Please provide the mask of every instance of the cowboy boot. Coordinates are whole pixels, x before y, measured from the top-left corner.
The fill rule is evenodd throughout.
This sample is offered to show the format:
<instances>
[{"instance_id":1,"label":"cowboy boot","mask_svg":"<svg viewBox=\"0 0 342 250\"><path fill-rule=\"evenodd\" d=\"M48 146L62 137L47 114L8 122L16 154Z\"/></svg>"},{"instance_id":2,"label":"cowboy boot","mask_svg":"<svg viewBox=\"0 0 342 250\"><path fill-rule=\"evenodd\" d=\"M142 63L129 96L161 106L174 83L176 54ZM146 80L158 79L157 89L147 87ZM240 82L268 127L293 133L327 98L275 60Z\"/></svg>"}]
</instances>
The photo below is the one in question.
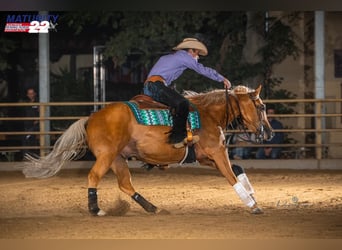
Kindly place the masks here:
<instances>
[{"instance_id":1,"label":"cowboy boot","mask_svg":"<svg viewBox=\"0 0 342 250\"><path fill-rule=\"evenodd\" d=\"M171 130L171 132L169 136L169 143L173 144L177 143L182 142L187 135L186 128L186 122L187 116L178 114L174 114L172 118L173 118L173 126Z\"/></svg>"},{"instance_id":2,"label":"cowboy boot","mask_svg":"<svg viewBox=\"0 0 342 250\"><path fill-rule=\"evenodd\" d=\"M186 128L187 115L184 117L178 115L174 115L176 116L173 116L173 127L169 136L169 143L174 144L172 145L176 148L181 148L185 146L185 145L189 143L193 144L198 142L199 140L199 136L197 135L193 135L190 131L188 135Z\"/></svg>"}]
</instances>

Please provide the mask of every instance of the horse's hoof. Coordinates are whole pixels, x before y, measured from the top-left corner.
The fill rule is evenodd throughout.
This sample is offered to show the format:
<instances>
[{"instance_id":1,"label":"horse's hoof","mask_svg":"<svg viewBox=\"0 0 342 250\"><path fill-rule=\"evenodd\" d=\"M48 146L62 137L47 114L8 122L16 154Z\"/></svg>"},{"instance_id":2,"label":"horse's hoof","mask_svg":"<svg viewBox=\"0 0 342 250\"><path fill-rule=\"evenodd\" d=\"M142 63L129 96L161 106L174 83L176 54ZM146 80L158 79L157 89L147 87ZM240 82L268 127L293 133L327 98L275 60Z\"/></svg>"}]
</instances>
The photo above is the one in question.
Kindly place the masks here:
<instances>
[{"instance_id":1,"label":"horse's hoof","mask_svg":"<svg viewBox=\"0 0 342 250\"><path fill-rule=\"evenodd\" d=\"M252 208L251 213L254 214L263 214L264 213L262 209L258 207L254 207L256 208Z\"/></svg>"},{"instance_id":2,"label":"horse's hoof","mask_svg":"<svg viewBox=\"0 0 342 250\"><path fill-rule=\"evenodd\" d=\"M106 212L101 209L100 209L97 214L97 216L105 216L106 214Z\"/></svg>"}]
</instances>

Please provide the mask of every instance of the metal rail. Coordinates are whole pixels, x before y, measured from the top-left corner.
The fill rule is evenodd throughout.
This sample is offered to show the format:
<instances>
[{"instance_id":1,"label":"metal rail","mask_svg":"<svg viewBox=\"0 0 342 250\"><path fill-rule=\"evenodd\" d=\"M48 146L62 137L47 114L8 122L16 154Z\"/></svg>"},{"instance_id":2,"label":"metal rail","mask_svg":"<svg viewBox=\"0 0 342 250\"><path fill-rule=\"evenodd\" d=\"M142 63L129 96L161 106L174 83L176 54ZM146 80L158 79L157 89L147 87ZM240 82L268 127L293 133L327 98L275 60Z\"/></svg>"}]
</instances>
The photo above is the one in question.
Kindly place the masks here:
<instances>
[{"instance_id":1,"label":"metal rail","mask_svg":"<svg viewBox=\"0 0 342 250\"><path fill-rule=\"evenodd\" d=\"M273 145L270 147L275 147L280 146L286 148L285 150L291 150L296 151L310 148L315 150L314 158L319 159L326 158L324 151L328 148L337 147L341 152L342 142L335 142L323 140L324 135L340 135L342 139L342 114L337 112L328 114L324 111L324 107L325 103L334 103L336 106L335 110L342 110L342 99L286 99L282 100L264 100L265 103L297 103L303 105L311 103L315 106L315 113L305 114L307 113L285 114L275 114L273 117L291 119L300 119L315 118L315 127L304 127L306 126L275 130L275 132L282 132L287 133L290 135L296 135L296 133L313 133L315 139L314 143L304 143ZM54 146L46 145L45 140L45 136L52 135L56 138L63 133L63 130L51 130L45 127L44 121L48 120L55 121L69 121L76 120L86 117L84 116L58 116L44 117L46 107L61 106L86 106L93 107L96 105L107 105L113 102L51 102L49 103L0 103L0 108L16 107L20 107L36 105L40 108L41 117L22 117L18 116L14 117L0 117L0 122L11 121L15 121L38 120L40 124L40 131L29 132L25 131L13 131L7 128L6 131L0 131L0 140L6 139L6 137L17 136L22 136L30 134L39 136L40 146L16 146L4 145L0 146L0 152L16 152L25 149L39 149L41 157L44 155ZM329 117L334 118L340 118L341 122L330 128L325 128L324 123L325 119ZM228 130L224 133L236 133L241 132L236 130ZM262 147L263 145L252 144L248 146L257 147ZM230 145L227 147L236 147L236 145ZM337 125L341 123L341 127Z\"/></svg>"}]
</instances>

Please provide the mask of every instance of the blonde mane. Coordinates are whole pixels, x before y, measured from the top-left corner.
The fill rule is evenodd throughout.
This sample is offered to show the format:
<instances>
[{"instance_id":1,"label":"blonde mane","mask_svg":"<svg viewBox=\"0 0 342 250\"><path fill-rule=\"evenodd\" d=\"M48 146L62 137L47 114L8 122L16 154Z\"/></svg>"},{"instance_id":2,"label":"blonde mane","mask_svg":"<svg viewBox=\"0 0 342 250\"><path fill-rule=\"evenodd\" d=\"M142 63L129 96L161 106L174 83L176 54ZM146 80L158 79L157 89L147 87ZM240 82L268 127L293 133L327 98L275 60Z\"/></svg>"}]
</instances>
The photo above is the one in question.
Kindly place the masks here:
<instances>
[{"instance_id":1,"label":"blonde mane","mask_svg":"<svg viewBox=\"0 0 342 250\"><path fill-rule=\"evenodd\" d=\"M226 99L226 93L224 89L221 89L217 90L213 90L206 92L198 93L193 91L189 91L189 90L184 91L184 96L188 99L195 104L201 105L202 106L206 106L216 104L220 104L225 103ZM239 85L230 90L228 90L228 94L231 95L244 94L248 94L254 92L255 90L243 85Z\"/></svg>"}]
</instances>

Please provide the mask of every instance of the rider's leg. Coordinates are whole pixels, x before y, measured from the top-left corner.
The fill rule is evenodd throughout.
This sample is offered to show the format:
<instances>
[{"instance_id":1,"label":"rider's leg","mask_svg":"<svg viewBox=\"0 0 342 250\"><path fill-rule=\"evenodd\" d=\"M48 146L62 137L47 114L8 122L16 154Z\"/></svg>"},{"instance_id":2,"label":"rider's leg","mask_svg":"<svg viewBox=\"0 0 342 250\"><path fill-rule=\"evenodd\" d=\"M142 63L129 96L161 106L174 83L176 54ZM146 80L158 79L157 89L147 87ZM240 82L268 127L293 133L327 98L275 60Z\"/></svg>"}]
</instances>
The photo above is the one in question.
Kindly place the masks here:
<instances>
[{"instance_id":1,"label":"rider's leg","mask_svg":"<svg viewBox=\"0 0 342 250\"><path fill-rule=\"evenodd\" d=\"M172 113L173 119L173 126L171 132L169 136L169 142L173 144L173 143L177 143L181 142L187 137L186 124L189 111L189 104L188 100L183 97L177 99L173 101L174 108L173 109L175 113L173 115Z\"/></svg>"},{"instance_id":2,"label":"rider's leg","mask_svg":"<svg viewBox=\"0 0 342 250\"><path fill-rule=\"evenodd\" d=\"M187 135L186 127L186 123L189 111L189 101L184 97L176 91L164 85L164 83L156 81L152 83L148 82L145 86L144 93L149 94L153 99L166 105L170 107L172 115L173 121L173 127L169 136L169 143L177 143L182 142Z\"/></svg>"}]
</instances>

